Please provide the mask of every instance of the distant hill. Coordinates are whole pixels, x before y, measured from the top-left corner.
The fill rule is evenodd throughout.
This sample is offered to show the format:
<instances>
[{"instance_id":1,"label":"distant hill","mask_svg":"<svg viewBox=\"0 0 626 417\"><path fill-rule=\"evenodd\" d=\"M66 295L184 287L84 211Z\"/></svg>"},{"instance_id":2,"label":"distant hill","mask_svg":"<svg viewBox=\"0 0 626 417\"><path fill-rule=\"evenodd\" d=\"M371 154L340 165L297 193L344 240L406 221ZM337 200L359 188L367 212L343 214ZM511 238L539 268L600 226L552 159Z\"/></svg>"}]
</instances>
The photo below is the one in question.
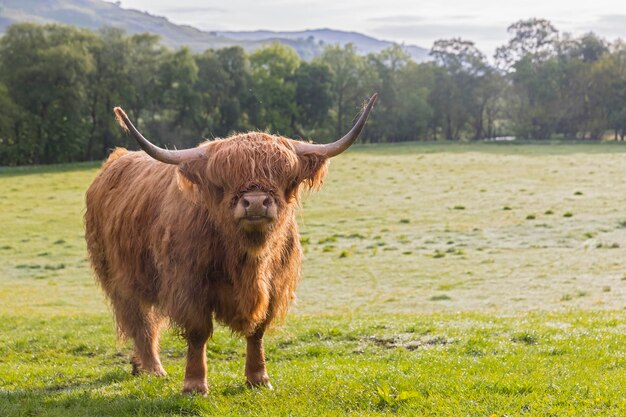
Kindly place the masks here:
<instances>
[{"instance_id":1,"label":"distant hill","mask_svg":"<svg viewBox=\"0 0 626 417\"><path fill-rule=\"evenodd\" d=\"M206 32L190 26L174 24L165 18L141 11L121 8L118 4L106 2L102 0L0 0L0 33L4 32L8 26L16 22L53 23L68 24L95 30L105 26L113 26L123 28L129 33L148 32L158 34L165 45L173 48L187 46L195 51L202 51L211 48L215 49L230 46L240 46L249 52L270 42L279 42L293 47L303 59L310 59L318 55L323 49L325 45L353 43L361 54L379 51L393 45L393 42L380 40L358 33L325 29L290 32L255 31L251 32ZM428 60L428 50L417 46L403 45L404 50L418 62Z\"/></svg>"},{"instance_id":2,"label":"distant hill","mask_svg":"<svg viewBox=\"0 0 626 417\"><path fill-rule=\"evenodd\" d=\"M289 32L259 31L225 31L216 33L227 38L242 41L254 41L258 42L277 41L285 43L296 41L307 44L315 44L321 48L326 45L344 45L351 43L355 45L360 54L375 53L394 45L394 42L381 40L356 32L350 32L327 29L310 30ZM428 55L429 50L421 47L410 45L402 45L402 47L416 62L421 62L429 59Z\"/></svg>"}]
</instances>

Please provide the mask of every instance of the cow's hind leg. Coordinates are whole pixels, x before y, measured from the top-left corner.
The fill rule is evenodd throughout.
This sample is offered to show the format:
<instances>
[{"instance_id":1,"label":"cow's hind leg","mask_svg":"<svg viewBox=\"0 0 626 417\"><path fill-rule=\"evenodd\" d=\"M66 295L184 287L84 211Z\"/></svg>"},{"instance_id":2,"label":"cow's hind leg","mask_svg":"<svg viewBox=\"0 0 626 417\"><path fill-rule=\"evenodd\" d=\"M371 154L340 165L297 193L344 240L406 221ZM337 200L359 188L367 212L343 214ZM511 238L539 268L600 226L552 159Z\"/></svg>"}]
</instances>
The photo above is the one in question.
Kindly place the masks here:
<instances>
[{"instance_id":1,"label":"cow's hind leg","mask_svg":"<svg viewBox=\"0 0 626 417\"><path fill-rule=\"evenodd\" d=\"M121 334L131 338L135 344L133 356L131 360L133 368L133 374L137 374L141 372L146 372L158 376L167 375L159 359L159 335L163 319L152 307L142 306L139 302L118 296L111 297L118 327Z\"/></svg>"}]
</instances>

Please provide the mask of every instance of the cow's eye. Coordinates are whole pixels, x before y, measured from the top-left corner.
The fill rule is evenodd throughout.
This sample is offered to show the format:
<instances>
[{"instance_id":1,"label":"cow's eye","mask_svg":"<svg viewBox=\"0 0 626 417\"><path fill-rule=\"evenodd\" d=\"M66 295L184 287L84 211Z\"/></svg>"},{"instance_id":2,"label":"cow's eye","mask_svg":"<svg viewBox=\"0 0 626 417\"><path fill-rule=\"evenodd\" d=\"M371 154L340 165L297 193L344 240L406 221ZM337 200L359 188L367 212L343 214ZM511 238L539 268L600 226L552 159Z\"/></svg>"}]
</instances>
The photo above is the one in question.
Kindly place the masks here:
<instances>
[{"instance_id":1,"label":"cow's eye","mask_svg":"<svg viewBox=\"0 0 626 417\"><path fill-rule=\"evenodd\" d=\"M294 179L290 181L286 189L285 190L285 196L286 198L290 198L293 192L297 190L299 183L298 179L296 178L294 178Z\"/></svg>"},{"instance_id":2,"label":"cow's eye","mask_svg":"<svg viewBox=\"0 0 626 417\"><path fill-rule=\"evenodd\" d=\"M221 201L224 197L225 191L223 187L215 185L210 185L209 187L209 191L212 196L217 202Z\"/></svg>"}]
</instances>

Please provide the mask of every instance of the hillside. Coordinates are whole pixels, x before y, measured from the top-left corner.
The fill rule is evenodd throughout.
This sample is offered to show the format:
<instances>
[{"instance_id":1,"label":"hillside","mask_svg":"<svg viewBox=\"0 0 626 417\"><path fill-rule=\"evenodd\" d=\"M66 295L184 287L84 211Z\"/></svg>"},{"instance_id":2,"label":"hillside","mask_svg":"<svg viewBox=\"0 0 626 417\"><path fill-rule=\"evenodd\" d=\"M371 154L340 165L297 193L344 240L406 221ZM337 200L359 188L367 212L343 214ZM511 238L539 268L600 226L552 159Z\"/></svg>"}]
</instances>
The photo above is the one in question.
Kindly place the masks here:
<instances>
[{"instance_id":1,"label":"hillside","mask_svg":"<svg viewBox=\"0 0 626 417\"><path fill-rule=\"evenodd\" d=\"M195 51L202 51L211 48L215 49L230 46L242 46L246 51L251 51L267 43L278 42L286 44L294 48L303 59L311 59L320 53L325 45L353 43L361 54L379 51L393 45L393 42L379 40L359 33L338 31L329 29L311 30L296 32L274 32L266 31L244 32L206 32L190 26L174 24L164 17L136 10L124 9L117 4L99 0L0 0L0 34L13 23L23 22L68 24L95 30L105 26L121 27L130 33L152 32L159 35L165 45L174 48L186 45ZM427 59L427 50L416 46L404 46L405 50L418 62Z\"/></svg>"},{"instance_id":2,"label":"hillside","mask_svg":"<svg viewBox=\"0 0 626 417\"><path fill-rule=\"evenodd\" d=\"M283 42L286 40L310 43L314 43L321 48L325 45L344 45L351 43L357 46L358 50L361 54L376 53L395 44L394 42L381 40L359 33L334 30L326 28L322 29L288 32L260 31L250 31L234 32L230 31L222 32L217 32L217 34L232 39L242 41L260 41L277 40ZM428 59L428 50L421 47L410 45L402 45L403 48L415 61L420 62Z\"/></svg>"}]
</instances>

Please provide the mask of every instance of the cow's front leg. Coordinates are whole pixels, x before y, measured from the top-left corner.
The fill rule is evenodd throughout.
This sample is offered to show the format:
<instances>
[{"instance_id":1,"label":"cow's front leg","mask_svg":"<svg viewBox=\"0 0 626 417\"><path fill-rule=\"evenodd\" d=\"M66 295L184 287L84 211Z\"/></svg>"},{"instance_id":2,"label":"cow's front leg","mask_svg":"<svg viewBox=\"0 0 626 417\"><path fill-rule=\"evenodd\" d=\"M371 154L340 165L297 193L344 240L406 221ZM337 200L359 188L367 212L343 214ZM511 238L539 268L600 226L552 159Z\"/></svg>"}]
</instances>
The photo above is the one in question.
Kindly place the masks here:
<instances>
[{"instance_id":1,"label":"cow's front leg","mask_svg":"<svg viewBox=\"0 0 626 417\"><path fill-rule=\"evenodd\" d=\"M261 329L256 331L253 335L247 337L247 349L245 373L248 387L264 386L272 389L266 367L263 343L263 338L264 330Z\"/></svg>"},{"instance_id":2,"label":"cow's front leg","mask_svg":"<svg viewBox=\"0 0 626 417\"><path fill-rule=\"evenodd\" d=\"M201 331L195 330L187 332L186 337L188 345L188 349L186 361L186 366L184 382L183 393L195 393L206 394L208 389L206 377L207 372L206 357L206 343L211 331Z\"/></svg>"}]
</instances>

